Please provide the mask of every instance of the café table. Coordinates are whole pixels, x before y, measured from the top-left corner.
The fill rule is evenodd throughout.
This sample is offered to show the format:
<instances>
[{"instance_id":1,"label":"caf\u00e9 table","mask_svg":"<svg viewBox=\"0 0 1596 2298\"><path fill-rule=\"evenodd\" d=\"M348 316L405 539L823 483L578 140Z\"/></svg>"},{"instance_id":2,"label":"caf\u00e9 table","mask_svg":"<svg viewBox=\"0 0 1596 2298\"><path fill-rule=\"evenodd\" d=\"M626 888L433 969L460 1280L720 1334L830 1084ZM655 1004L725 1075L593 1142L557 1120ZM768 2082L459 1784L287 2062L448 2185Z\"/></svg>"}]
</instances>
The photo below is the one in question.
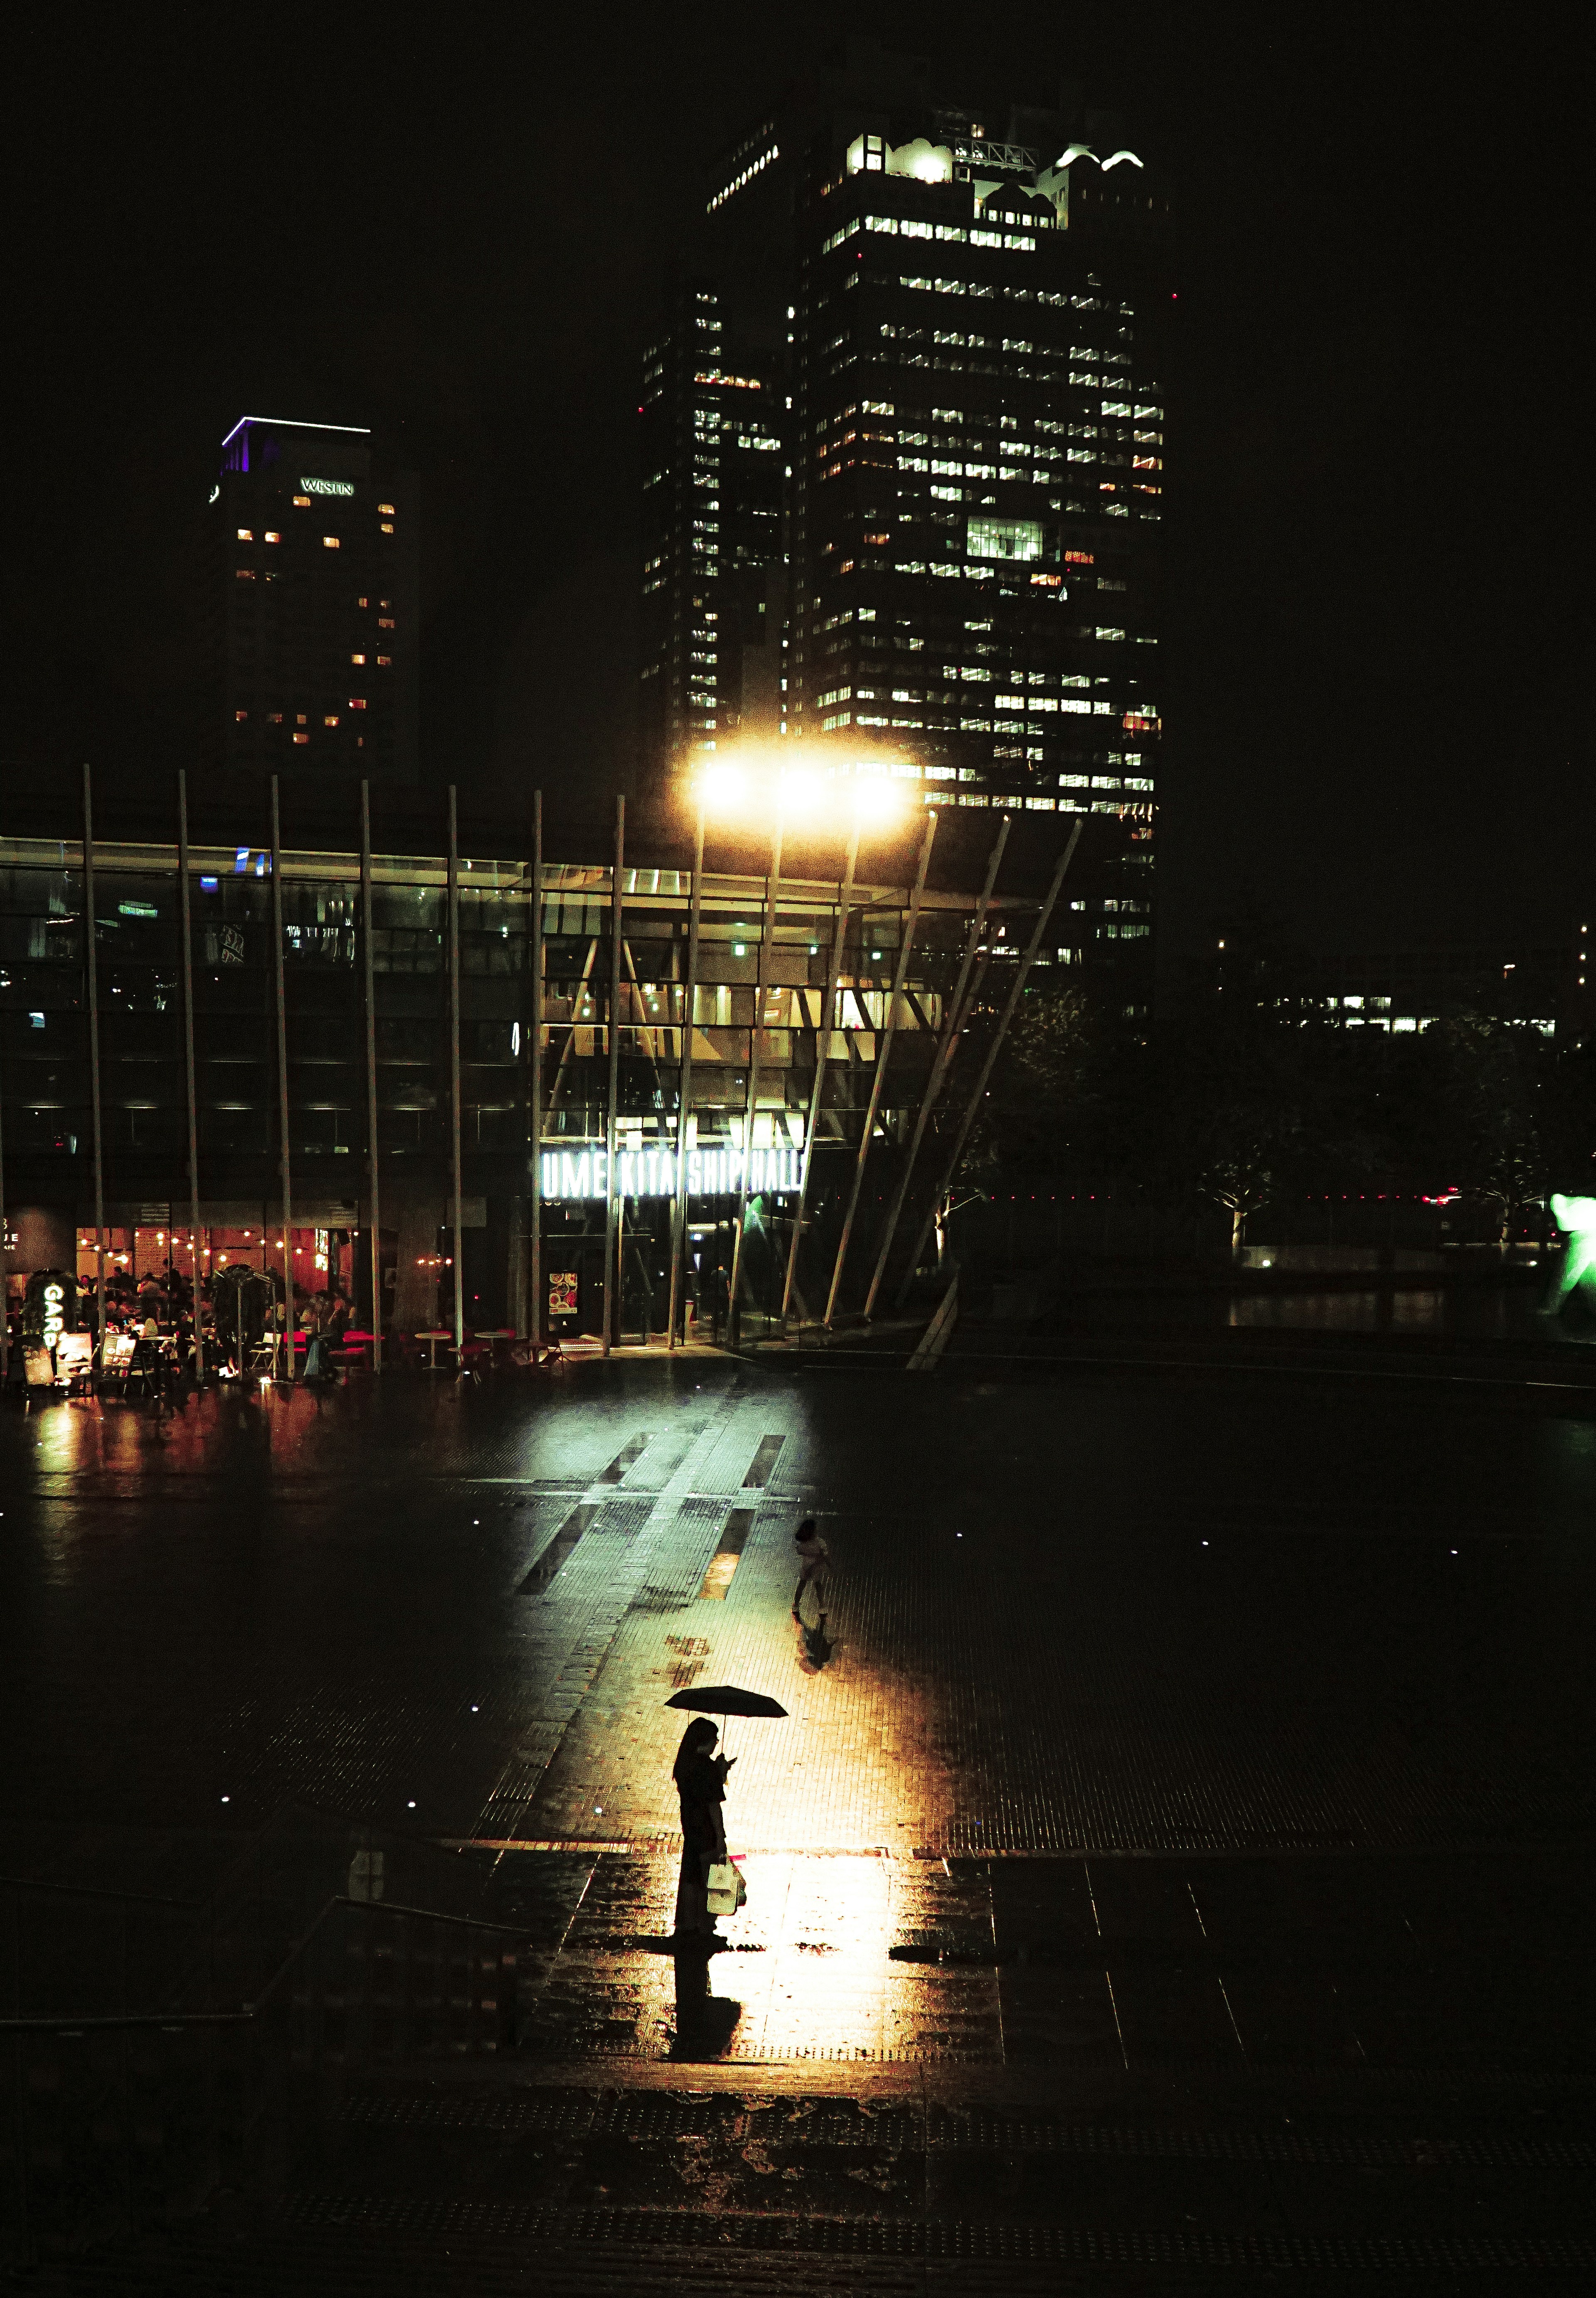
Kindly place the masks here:
<instances>
[{"instance_id":1,"label":"caf\u00e9 table","mask_svg":"<svg viewBox=\"0 0 1596 2298\"><path fill-rule=\"evenodd\" d=\"M437 1363L436 1353L437 1344L442 1342L452 1347L454 1336L451 1330L444 1328L418 1331L415 1336L418 1340L426 1342L429 1346L428 1362L426 1368L434 1373L440 1368Z\"/></svg>"}]
</instances>

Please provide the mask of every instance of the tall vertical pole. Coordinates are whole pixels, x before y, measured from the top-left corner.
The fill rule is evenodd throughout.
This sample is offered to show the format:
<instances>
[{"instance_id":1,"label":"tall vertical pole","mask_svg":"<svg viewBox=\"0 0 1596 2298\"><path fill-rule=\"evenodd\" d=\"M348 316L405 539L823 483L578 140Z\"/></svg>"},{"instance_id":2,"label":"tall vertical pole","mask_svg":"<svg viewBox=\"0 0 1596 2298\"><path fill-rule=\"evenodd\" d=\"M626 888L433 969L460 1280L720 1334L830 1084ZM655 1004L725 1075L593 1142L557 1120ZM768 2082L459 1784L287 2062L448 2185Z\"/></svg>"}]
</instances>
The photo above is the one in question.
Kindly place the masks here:
<instances>
[{"instance_id":1,"label":"tall vertical pole","mask_svg":"<svg viewBox=\"0 0 1596 2298\"><path fill-rule=\"evenodd\" d=\"M827 1329L831 1328L869 1154L875 1120L881 1099L907 970L915 938L938 815L934 809L928 812L908 913L903 933L884 1026L881 1033L875 1070L857 1153L849 1198L833 1267L823 1321Z\"/></svg>"},{"instance_id":2,"label":"tall vertical pole","mask_svg":"<svg viewBox=\"0 0 1596 2298\"><path fill-rule=\"evenodd\" d=\"M517 1326L525 1323L534 1353L542 1343L546 1314L542 1263L542 1064L544 938L543 933L543 839L542 794L540 789L533 794L533 821L529 963L532 981L529 1112L531 1144L529 1272L530 1299L525 1317L517 1315Z\"/></svg>"},{"instance_id":3,"label":"tall vertical pole","mask_svg":"<svg viewBox=\"0 0 1596 2298\"><path fill-rule=\"evenodd\" d=\"M987 872L967 936L960 971L945 1013L943 1027L907 1153L892 1200L864 1310L866 1320L871 1318L929 1120L944 1084L960 1029L965 994L975 962L1001 860L1012 825L1012 817L1005 813L989 859Z\"/></svg>"},{"instance_id":4,"label":"tall vertical pole","mask_svg":"<svg viewBox=\"0 0 1596 2298\"><path fill-rule=\"evenodd\" d=\"M278 776L270 779L272 909L279 1104L279 1161L285 1296L285 1377L292 1382L295 1370L294 1337L295 1328L292 1232L290 1114L286 1029L283 902Z\"/></svg>"},{"instance_id":5,"label":"tall vertical pole","mask_svg":"<svg viewBox=\"0 0 1596 2298\"><path fill-rule=\"evenodd\" d=\"M5 1209L4 1169L4 1063L0 1061L0 1393L5 1390L9 1377L9 1259ZM74 1277L76 1274L76 1209L74 1205Z\"/></svg>"},{"instance_id":6,"label":"tall vertical pole","mask_svg":"<svg viewBox=\"0 0 1596 2298\"><path fill-rule=\"evenodd\" d=\"M779 807L772 833L772 863L767 886L766 913L757 957L755 1002L745 1103L744 1137L728 1306L728 1344L735 1346L740 1336L740 1315L739 1291L757 1114L759 1070L759 1037L765 1024L765 1006L770 960L773 941L781 864L783 825Z\"/></svg>"},{"instance_id":7,"label":"tall vertical pole","mask_svg":"<svg viewBox=\"0 0 1596 2298\"><path fill-rule=\"evenodd\" d=\"M608 1015L608 1089L606 1143L606 1234L603 1353L607 1358L619 1332L621 1281L616 1199L618 1100L623 907L622 888L624 862L624 798L617 796L611 892L611 959Z\"/></svg>"},{"instance_id":8,"label":"tall vertical pole","mask_svg":"<svg viewBox=\"0 0 1596 2298\"><path fill-rule=\"evenodd\" d=\"M94 840L92 806L92 770L87 761L83 767L83 883L87 996L88 1008L94 1186L96 1246L96 1305L99 1360L103 1369L106 1304L102 1094L97 988Z\"/></svg>"},{"instance_id":9,"label":"tall vertical pole","mask_svg":"<svg viewBox=\"0 0 1596 2298\"><path fill-rule=\"evenodd\" d=\"M667 1353L676 1348L682 1276L688 1243L688 1137L691 1100L693 1034L699 963L705 830L705 803L700 795L696 817L690 911L688 958L682 1020L675 1180L673 1204L672 1248L668 1312Z\"/></svg>"},{"instance_id":10,"label":"tall vertical pole","mask_svg":"<svg viewBox=\"0 0 1596 2298\"><path fill-rule=\"evenodd\" d=\"M910 1255L909 1269L916 1267L935 1220L937 1205L952 1185L967 1139L1036 956L1082 833L1085 817L1078 817L1038 913L1030 939L1017 968L993 1038L988 1046L939 1179L930 1199Z\"/></svg>"},{"instance_id":11,"label":"tall vertical pole","mask_svg":"<svg viewBox=\"0 0 1596 2298\"><path fill-rule=\"evenodd\" d=\"M448 786L448 899L452 1218L453 1255L453 1320L457 1372L463 1372L464 1310L462 1244L462 1153L458 826L456 785Z\"/></svg>"},{"instance_id":12,"label":"tall vertical pole","mask_svg":"<svg viewBox=\"0 0 1596 2298\"><path fill-rule=\"evenodd\" d=\"M373 1332L372 1360L374 1374L380 1375L383 1368L383 1314L377 1099L376 1030L375 978L373 870L368 780L361 780L361 924L366 1067L368 1232Z\"/></svg>"},{"instance_id":13,"label":"tall vertical pole","mask_svg":"<svg viewBox=\"0 0 1596 2298\"><path fill-rule=\"evenodd\" d=\"M787 1323L806 1210L815 1144L819 1122L841 969L844 963L847 930L853 893L860 833L859 819L856 814L848 848L825 988L816 1035L816 1063L801 1166L798 1202L790 1239L781 1311L782 1327Z\"/></svg>"},{"instance_id":14,"label":"tall vertical pole","mask_svg":"<svg viewBox=\"0 0 1596 2298\"><path fill-rule=\"evenodd\" d=\"M193 942L186 771L179 769L178 776L178 874L182 957L192 1260L194 1366L196 1384L203 1386L204 1376L200 1250L197 1124L197 1082L194 1003Z\"/></svg>"}]
</instances>

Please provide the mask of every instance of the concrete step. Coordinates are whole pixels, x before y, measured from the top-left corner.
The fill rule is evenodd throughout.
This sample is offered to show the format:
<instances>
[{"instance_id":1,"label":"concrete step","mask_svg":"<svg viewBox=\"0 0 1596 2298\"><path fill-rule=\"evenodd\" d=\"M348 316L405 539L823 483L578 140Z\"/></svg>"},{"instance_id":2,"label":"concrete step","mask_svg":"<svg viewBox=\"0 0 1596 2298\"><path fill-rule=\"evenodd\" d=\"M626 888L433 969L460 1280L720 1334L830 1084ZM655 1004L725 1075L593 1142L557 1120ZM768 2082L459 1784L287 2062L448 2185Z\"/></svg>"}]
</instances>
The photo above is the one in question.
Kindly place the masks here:
<instances>
[{"instance_id":1,"label":"concrete step","mask_svg":"<svg viewBox=\"0 0 1596 2298\"><path fill-rule=\"evenodd\" d=\"M536 2292L540 2298L673 2298L690 2291L742 2298L925 2297L985 2298L1047 2293L1210 2293L1286 2288L1305 2297L1533 2288L1539 2297L1586 2288L1596 2264L1596 2243L1579 2237L1412 2233L1373 2238L1327 2235L1239 2236L1221 2230L1015 2224L973 2219L838 2218L612 2210L555 2212L514 2203L388 2202L318 2195L289 2197L272 2215L199 2221L178 2232L35 2270L21 2285L43 2298L475 2298Z\"/></svg>"}]
</instances>

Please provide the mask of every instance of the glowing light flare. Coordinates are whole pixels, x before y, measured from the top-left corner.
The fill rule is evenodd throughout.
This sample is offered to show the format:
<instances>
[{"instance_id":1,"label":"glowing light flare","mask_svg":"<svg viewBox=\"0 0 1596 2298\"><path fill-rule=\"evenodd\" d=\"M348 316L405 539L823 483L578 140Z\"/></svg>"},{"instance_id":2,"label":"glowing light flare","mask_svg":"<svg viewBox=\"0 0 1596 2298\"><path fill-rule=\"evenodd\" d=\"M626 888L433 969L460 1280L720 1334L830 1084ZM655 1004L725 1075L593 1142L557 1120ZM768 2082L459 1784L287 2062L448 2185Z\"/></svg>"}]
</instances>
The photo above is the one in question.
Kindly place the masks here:
<instances>
[{"instance_id":1,"label":"glowing light flare","mask_svg":"<svg viewBox=\"0 0 1596 2298\"><path fill-rule=\"evenodd\" d=\"M769 816L773 810L786 822L847 824L852 818L878 827L904 815L908 794L904 785L921 781L920 769L911 763L876 756L845 757L825 749L785 757L780 748L718 759L701 769L691 784L694 798L710 818Z\"/></svg>"},{"instance_id":2,"label":"glowing light flare","mask_svg":"<svg viewBox=\"0 0 1596 2298\"><path fill-rule=\"evenodd\" d=\"M784 818L802 820L815 814L823 806L827 794L823 778L809 768L798 767L781 774L777 787L778 802Z\"/></svg>"},{"instance_id":3,"label":"glowing light flare","mask_svg":"<svg viewBox=\"0 0 1596 2298\"><path fill-rule=\"evenodd\" d=\"M750 798L749 777L740 767L723 760L705 769L698 778L696 787L698 798L707 813L724 814L741 811Z\"/></svg>"}]
</instances>

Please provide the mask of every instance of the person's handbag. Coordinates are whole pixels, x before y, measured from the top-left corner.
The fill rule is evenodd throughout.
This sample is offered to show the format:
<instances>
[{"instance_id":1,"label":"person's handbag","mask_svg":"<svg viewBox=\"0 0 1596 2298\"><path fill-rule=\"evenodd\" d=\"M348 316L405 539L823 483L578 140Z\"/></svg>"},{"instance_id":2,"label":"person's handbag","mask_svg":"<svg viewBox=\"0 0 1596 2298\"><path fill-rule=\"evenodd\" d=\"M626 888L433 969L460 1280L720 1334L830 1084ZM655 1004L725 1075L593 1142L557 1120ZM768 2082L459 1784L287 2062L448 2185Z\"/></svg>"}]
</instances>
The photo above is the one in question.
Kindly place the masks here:
<instances>
[{"instance_id":1,"label":"person's handbag","mask_svg":"<svg viewBox=\"0 0 1596 2298\"><path fill-rule=\"evenodd\" d=\"M746 1886L738 1867L728 1861L711 1864L707 1871L706 1897L707 1912L715 1916L734 1914L747 1900Z\"/></svg>"}]
</instances>

